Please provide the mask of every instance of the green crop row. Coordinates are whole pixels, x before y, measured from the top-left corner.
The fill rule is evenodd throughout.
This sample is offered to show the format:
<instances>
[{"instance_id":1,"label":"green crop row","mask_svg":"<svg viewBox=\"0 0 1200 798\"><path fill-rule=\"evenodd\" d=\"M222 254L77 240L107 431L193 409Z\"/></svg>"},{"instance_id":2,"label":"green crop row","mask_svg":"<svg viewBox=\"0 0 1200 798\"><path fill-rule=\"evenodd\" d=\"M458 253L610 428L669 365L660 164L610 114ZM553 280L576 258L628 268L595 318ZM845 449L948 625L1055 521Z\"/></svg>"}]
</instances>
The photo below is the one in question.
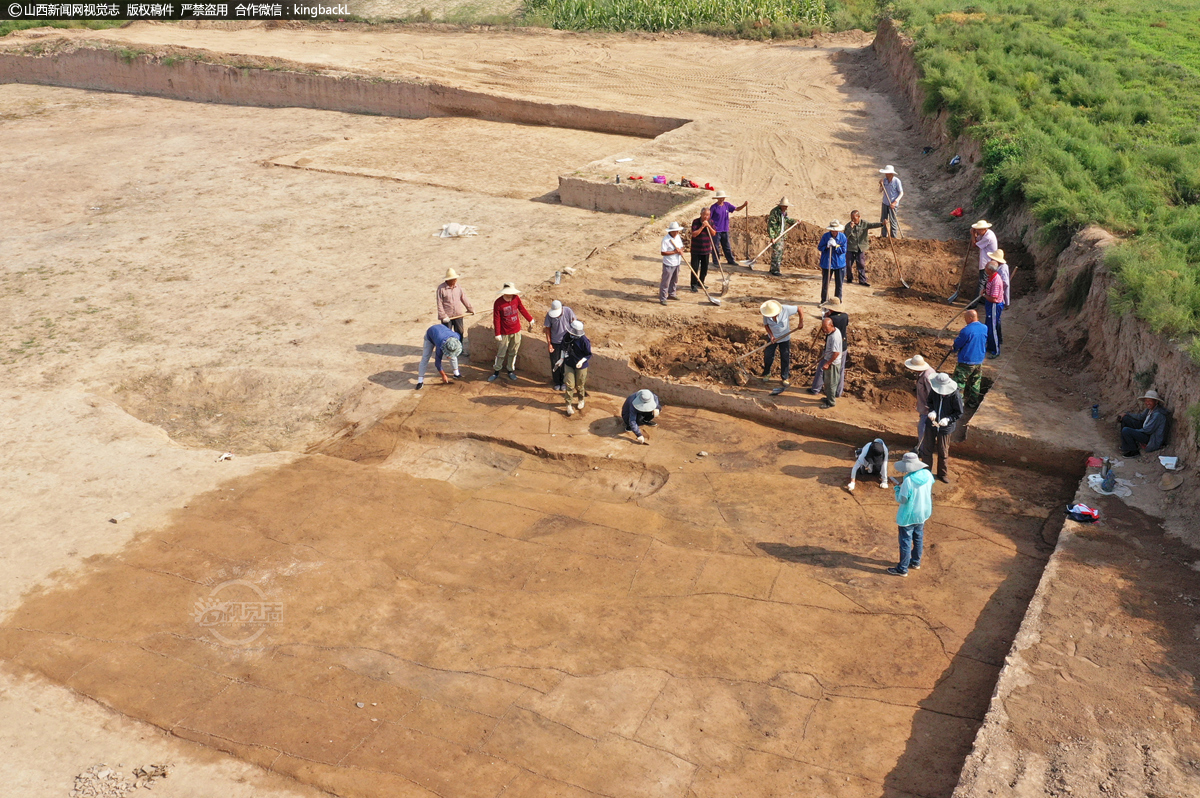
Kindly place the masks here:
<instances>
[{"instance_id":1,"label":"green crop row","mask_svg":"<svg viewBox=\"0 0 1200 798\"><path fill-rule=\"evenodd\" d=\"M715 30L727 29L732 32L775 31L797 31L806 34L818 27L829 27L830 19L824 0L743 0L739 2L724 0L527 0L524 6L524 18L527 22L556 28L577 30L592 29L620 31Z\"/></svg>"},{"instance_id":2,"label":"green crop row","mask_svg":"<svg viewBox=\"0 0 1200 798\"><path fill-rule=\"evenodd\" d=\"M947 110L952 133L966 131L983 143L984 171L979 197L996 209L1024 202L1043 224L1048 240L1061 244L1084 225L1099 224L1127 239L1108 256L1120 284L1113 298L1118 312L1133 310L1159 333L1189 337L1200 331L1200 6L1191 0L1162 0L1155 4L1126 0L1011 2L982 0L969 4L947 0L894 0L880 5L880 11L899 20L916 42L915 56L922 69L927 114ZM1200 339L1194 339L1191 352L1200 360Z\"/></svg>"}]
</instances>

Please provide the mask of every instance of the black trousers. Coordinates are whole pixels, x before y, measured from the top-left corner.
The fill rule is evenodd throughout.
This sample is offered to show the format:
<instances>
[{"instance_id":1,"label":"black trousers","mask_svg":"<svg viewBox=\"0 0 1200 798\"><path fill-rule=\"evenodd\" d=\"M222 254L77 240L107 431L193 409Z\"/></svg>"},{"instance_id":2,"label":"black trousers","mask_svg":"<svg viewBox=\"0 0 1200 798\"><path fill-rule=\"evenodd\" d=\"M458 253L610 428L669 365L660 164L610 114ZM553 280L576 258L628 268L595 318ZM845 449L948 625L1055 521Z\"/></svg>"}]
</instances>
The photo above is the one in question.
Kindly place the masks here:
<instances>
[{"instance_id":1,"label":"black trousers","mask_svg":"<svg viewBox=\"0 0 1200 798\"><path fill-rule=\"evenodd\" d=\"M1134 422L1123 419L1121 423L1120 435L1122 447L1122 453L1127 456L1133 456L1140 453L1139 444L1143 445L1149 442L1150 434L1141 430L1141 422Z\"/></svg>"},{"instance_id":2,"label":"black trousers","mask_svg":"<svg viewBox=\"0 0 1200 798\"><path fill-rule=\"evenodd\" d=\"M828 299L828 288L831 272L833 273L835 282L835 294L840 301L843 296L843 286L844 274L845 269L821 269L822 278L821 301L823 303Z\"/></svg>"},{"instance_id":3,"label":"black trousers","mask_svg":"<svg viewBox=\"0 0 1200 798\"><path fill-rule=\"evenodd\" d=\"M699 288L703 283L706 288L706 281L711 254L693 250L691 253L691 262L692 272L690 280L690 284L693 289ZM700 275L698 280L696 275Z\"/></svg>"},{"instance_id":4,"label":"black trousers","mask_svg":"<svg viewBox=\"0 0 1200 798\"><path fill-rule=\"evenodd\" d=\"M550 359L552 374L552 386L559 386L564 384L565 361L559 364L560 355L563 349L563 342L558 343L551 343Z\"/></svg>"},{"instance_id":5,"label":"black trousers","mask_svg":"<svg viewBox=\"0 0 1200 798\"><path fill-rule=\"evenodd\" d=\"M720 252L714 253L714 258L718 258L722 252L725 256L727 264L732 266L736 265L734 257L732 253L728 231L717 233L717 242L720 248Z\"/></svg>"},{"instance_id":6,"label":"black trousers","mask_svg":"<svg viewBox=\"0 0 1200 798\"><path fill-rule=\"evenodd\" d=\"M762 373L764 377L769 376L778 349L780 358L781 378L785 381L789 380L790 376L791 357L790 350L791 341L789 340L769 344L764 351L764 364Z\"/></svg>"}]
</instances>

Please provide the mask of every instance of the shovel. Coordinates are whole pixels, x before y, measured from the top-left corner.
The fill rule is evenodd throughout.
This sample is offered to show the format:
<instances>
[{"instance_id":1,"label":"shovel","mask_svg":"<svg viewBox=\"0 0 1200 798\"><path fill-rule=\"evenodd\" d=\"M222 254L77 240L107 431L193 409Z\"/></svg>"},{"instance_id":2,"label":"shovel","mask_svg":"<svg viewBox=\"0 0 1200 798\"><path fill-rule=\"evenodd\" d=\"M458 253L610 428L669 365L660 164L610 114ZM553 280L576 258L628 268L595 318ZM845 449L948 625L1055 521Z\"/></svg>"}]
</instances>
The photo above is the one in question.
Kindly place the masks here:
<instances>
[{"instance_id":1,"label":"shovel","mask_svg":"<svg viewBox=\"0 0 1200 798\"><path fill-rule=\"evenodd\" d=\"M966 255L964 259L964 263L962 267L962 271L965 272L967 268L971 254L973 243L968 243ZM960 275L960 284L953 293L947 300L947 304L953 304L959 295L961 290L962 279Z\"/></svg>"},{"instance_id":2,"label":"shovel","mask_svg":"<svg viewBox=\"0 0 1200 798\"><path fill-rule=\"evenodd\" d=\"M741 265L747 268L752 268L759 258L771 248L791 230L800 223L794 222L787 227L774 239L756 255L754 257L742 262Z\"/></svg>"},{"instance_id":3,"label":"shovel","mask_svg":"<svg viewBox=\"0 0 1200 798\"><path fill-rule=\"evenodd\" d=\"M464 318L469 315L474 315L473 311L466 313L455 316L449 317L444 321L450 321Z\"/></svg>"},{"instance_id":4,"label":"shovel","mask_svg":"<svg viewBox=\"0 0 1200 798\"><path fill-rule=\"evenodd\" d=\"M707 233L712 249L713 256L718 266L721 276L722 287L719 296L723 296L728 292L730 285L730 277L725 273L721 264L720 254L717 249L715 241L712 236L711 231Z\"/></svg>"},{"instance_id":5,"label":"shovel","mask_svg":"<svg viewBox=\"0 0 1200 798\"><path fill-rule=\"evenodd\" d=\"M722 301L718 298L715 298L708 292L706 287L701 279L699 275L691 265L689 259L688 264L689 269L699 284L701 289L710 303L715 306L720 306Z\"/></svg>"},{"instance_id":6,"label":"shovel","mask_svg":"<svg viewBox=\"0 0 1200 798\"><path fill-rule=\"evenodd\" d=\"M961 310L956 313L941 329L937 336L937 340L941 337L952 323L968 310L972 308L973 305L981 299L983 293L980 293L974 300Z\"/></svg>"}]
</instances>

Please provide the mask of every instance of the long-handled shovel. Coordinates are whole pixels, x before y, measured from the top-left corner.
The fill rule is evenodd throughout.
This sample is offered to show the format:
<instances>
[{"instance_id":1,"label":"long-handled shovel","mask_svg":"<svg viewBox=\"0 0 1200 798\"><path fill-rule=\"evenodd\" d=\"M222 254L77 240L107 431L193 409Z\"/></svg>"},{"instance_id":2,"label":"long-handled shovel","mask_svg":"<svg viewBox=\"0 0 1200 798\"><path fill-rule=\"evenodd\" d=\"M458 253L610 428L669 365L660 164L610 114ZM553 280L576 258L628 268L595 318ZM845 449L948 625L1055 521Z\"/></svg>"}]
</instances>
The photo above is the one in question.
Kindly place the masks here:
<instances>
[{"instance_id":1,"label":"long-handled shovel","mask_svg":"<svg viewBox=\"0 0 1200 798\"><path fill-rule=\"evenodd\" d=\"M743 372L743 374L749 374L743 365L742 367L742 362L754 355L763 351L770 346L774 344L778 344L791 340L793 330L783 337L772 341L771 341L744 354L735 359L734 366ZM771 391L770 395L774 396L783 393L787 386L782 386Z\"/></svg>"},{"instance_id":2,"label":"long-handled shovel","mask_svg":"<svg viewBox=\"0 0 1200 798\"><path fill-rule=\"evenodd\" d=\"M969 242L961 271L965 272L967 268L971 254L971 251L973 244ZM961 290L962 278L960 274L960 282L958 286L951 296L947 300L947 304L953 304L959 295Z\"/></svg>"},{"instance_id":3,"label":"long-handled shovel","mask_svg":"<svg viewBox=\"0 0 1200 798\"><path fill-rule=\"evenodd\" d=\"M794 222L786 228L754 257L742 262L741 265L747 268L752 268L759 258L765 253L787 234L792 229L798 226L799 222Z\"/></svg>"},{"instance_id":4,"label":"long-handled shovel","mask_svg":"<svg viewBox=\"0 0 1200 798\"><path fill-rule=\"evenodd\" d=\"M688 264L689 269L699 284L701 289L711 304L719 307L721 305L721 301L719 298L715 298L709 293L700 276L692 266L689 259Z\"/></svg>"},{"instance_id":5,"label":"long-handled shovel","mask_svg":"<svg viewBox=\"0 0 1200 798\"><path fill-rule=\"evenodd\" d=\"M720 254L716 247L716 243L712 236L711 232L706 233L709 239L712 250L712 256L718 266L721 276L722 287L719 296L723 296L728 292L730 285L730 277L724 271L721 262Z\"/></svg>"}]
</instances>

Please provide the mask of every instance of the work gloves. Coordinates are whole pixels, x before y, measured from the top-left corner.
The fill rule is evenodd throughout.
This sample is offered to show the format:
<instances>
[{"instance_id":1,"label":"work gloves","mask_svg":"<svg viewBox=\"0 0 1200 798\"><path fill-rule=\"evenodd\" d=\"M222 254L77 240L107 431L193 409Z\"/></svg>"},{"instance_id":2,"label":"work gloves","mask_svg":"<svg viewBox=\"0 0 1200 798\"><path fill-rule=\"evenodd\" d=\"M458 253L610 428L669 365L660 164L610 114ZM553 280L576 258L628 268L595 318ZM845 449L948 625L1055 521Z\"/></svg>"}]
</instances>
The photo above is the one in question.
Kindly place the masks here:
<instances>
[{"instance_id":1,"label":"work gloves","mask_svg":"<svg viewBox=\"0 0 1200 798\"><path fill-rule=\"evenodd\" d=\"M581 359L577 362L575 367L578 369L584 368L586 361L585 357L584 359Z\"/></svg>"}]
</instances>

